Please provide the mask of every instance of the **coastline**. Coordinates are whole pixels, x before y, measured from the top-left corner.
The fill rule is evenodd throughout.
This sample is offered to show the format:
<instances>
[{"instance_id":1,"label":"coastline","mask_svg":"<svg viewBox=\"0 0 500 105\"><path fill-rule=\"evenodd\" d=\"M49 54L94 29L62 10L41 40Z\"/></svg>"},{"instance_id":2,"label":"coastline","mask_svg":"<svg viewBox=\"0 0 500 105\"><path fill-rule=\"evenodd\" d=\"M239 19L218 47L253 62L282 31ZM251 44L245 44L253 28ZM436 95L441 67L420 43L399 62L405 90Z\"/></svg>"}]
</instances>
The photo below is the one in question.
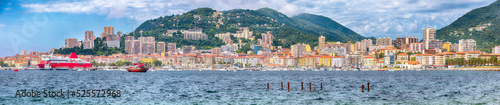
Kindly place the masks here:
<instances>
[{"instance_id":1,"label":"coastline","mask_svg":"<svg viewBox=\"0 0 500 105\"><path fill-rule=\"evenodd\" d=\"M404 69L384 68L378 69L374 68L370 69L363 69L357 70L352 68L348 69L332 69L330 70L326 69L322 70L316 69L308 69L296 68L292 68L282 69L284 68L278 69L274 68L272 69L252 68L248 68L228 69L210 69L202 68L192 69L194 68L186 69L173 69L175 70L169 69L171 70L165 69L160 69L150 70L153 71L426 71L433 70L431 71L444 70L450 70L471 71L500 71L500 66L488 66L486 67L469 67L449 68L436 68L416 69ZM14 69L23 70L40 70L42 69L34 68L20 68L4 67L0 67L0 70L16 70ZM98 70L101 71L125 71L127 70L113 69L110 69L106 70Z\"/></svg>"}]
</instances>

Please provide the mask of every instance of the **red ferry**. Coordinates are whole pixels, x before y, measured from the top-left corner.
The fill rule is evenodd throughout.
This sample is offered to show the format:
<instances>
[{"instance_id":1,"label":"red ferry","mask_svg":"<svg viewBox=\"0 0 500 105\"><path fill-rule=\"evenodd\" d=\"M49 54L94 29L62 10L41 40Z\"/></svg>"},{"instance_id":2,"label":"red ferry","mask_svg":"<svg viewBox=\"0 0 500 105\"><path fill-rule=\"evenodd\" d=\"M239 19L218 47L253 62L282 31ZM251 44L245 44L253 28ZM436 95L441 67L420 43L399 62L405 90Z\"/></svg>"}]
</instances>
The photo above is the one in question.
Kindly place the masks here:
<instances>
[{"instance_id":1,"label":"red ferry","mask_svg":"<svg viewBox=\"0 0 500 105\"><path fill-rule=\"evenodd\" d=\"M74 52L67 58L58 58L50 56L42 56L42 61L38 65L40 69L65 70L79 68L88 69L92 68L92 63L87 62L80 59L79 60L75 52Z\"/></svg>"}]
</instances>

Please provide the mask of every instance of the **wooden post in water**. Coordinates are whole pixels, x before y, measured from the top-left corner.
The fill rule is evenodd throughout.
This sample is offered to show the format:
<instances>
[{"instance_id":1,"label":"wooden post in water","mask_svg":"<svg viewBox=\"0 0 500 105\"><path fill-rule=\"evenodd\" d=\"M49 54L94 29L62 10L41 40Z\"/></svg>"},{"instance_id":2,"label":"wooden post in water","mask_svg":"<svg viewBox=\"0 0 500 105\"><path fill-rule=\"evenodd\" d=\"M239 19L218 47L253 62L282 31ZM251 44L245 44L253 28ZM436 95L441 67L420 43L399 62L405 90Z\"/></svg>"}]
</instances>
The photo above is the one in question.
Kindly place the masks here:
<instances>
[{"instance_id":1,"label":"wooden post in water","mask_svg":"<svg viewBox=\"0 0 500 105\"><path fill-rule=\"evenodd\" d=\"M310 88L310 93L312 91L312 87L311 82L309 82Z\"/></svg>"},{"instance_id":2,"label":"wooden post in water","mask_svg":"<svg viewBox=\"0 0 500 105\"><path fill-rule=\"evenodd\" d=\"M364 92L364 85L362 85L361 88L362 88L362 92Z\"/></svg>"},{"instance_id":3,"label":"wooden post in water","mask_svg":"<svg viewBox=\"0 0 500 105\"><path fill-rule=\"evenodd\" d=\"M301 90L304 90L303 86L303 82L301 82Z\"/></svg>"},{"instance_id":4,"label":"wooden post in water","mask_svg":"<svg viewBox=\"0 0 500 105\"><path fill-rule=\"evenodd\" d=\"M288 86L287 88L289 93L290 90L290 84L289 86L290 82L287 82Z\"/></svg>"},{"instance_id":5,"label":"wooden post in water","mask_svg":"<svg viewBox=\"0 0 500 105\"><path fill-rule=\"evenodd\" d=\"M369 93L370 89L370 84L371 83L367 82L367 90Z\"/></svg>"},{"instance_id":6,"label":"wooden post in water","mask_svg":"<svg viewBox=\"0 0 500 105\"><path fill-rule=\"evenodd\" d=\"M321 82L321 90L323 90L323 86Z\"/></svg>"},{"instance_id":7,"label":"wooden post in water","mask_svg":"<svg viewBox=\"0 0 500 105\"><path fill-rule=\"evenodd\" d=\"M281 81L281 90L283 90L283 81Z\"/></svg>"},{"instance_id":8,"label":"wooden post in water","mask_svg":"<svg viewBox=\"0 0 500 105\"><path fill-rule=\"evenodd\" d=\"M267 90L269 90L269 83L267 83Z\"/></svg>"}]
</instances>

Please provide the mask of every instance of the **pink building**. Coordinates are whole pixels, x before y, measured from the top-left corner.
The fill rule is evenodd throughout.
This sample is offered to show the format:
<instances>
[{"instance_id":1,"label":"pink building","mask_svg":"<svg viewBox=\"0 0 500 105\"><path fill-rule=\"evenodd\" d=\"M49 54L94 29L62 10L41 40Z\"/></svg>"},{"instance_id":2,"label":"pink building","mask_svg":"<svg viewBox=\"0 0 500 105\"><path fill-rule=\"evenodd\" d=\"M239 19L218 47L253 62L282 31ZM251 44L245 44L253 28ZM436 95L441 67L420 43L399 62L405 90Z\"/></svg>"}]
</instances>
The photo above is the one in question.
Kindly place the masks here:
<instances>
[{"instance_id":1,"label":"pink building","mask_svg":"<svg viewBox=\"0 0 500 105\"><path fill-rule=\"evenodd\" d=\"M410 46L410 51L416 51L423 52L423 43L411 43Z\"/></svg>"}]
</instances>

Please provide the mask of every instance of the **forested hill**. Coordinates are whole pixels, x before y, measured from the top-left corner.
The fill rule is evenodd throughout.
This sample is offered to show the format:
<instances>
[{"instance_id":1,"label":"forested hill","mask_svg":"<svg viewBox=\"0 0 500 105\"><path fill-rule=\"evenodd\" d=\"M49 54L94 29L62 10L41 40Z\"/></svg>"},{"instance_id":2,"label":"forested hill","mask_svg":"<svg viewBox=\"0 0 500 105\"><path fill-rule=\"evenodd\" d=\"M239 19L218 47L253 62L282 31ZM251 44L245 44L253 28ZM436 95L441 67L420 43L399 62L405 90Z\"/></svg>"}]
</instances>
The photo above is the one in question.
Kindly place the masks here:
<instances>
[{"instance_id":1,"label":"forested hill","mask_svg":"<svg viewBox=\"0 0 500 105\"><path fill-rule=\"evenodd\" d=\"M197 46L197 48L208 48L220 46L224 44L220 39L214 37L214 34L230 32L233 33L238 31L239 27L248 27L250 31L253 31L256 37L260 39L260 33L264 33L271 30L276 39L286 39L287 43L285 47L295 43L307 43L313 46L317 46L319 36L325 36L327 41L339 41L343 42L352 41L358 41L366 38L326 17L309 14L301 14L291 18L275 10L264 8L256 10L242 9L236 9L225 11L221 11L219 12L210 8L198 8L182 14L180 15L174 15L164 16L154 19L148 20L143 23L134 31L136 37L140 35L139 32L143 30L143 36L154 36L158 41L173 42L178 43L178 46L189 45ZM195 27L202 28L204 33L208 34L208 40L196 40L184 39L175 35L172 37L166 36L162 36L163 33L167 33L167 30L185 30L194 28ZM274 45L282 45L281 41L275 41Z\"/></svg>"},{"instance_id":2,"label":"forested hill","mask_svg":"<svg viewBox=\"0 0 500 105\"><path fill-rule=\"evenodd\" d=\"M493 47L500 44L500 5L500 1L496 1L490 5L472 10L467 13L459 18L449 25L441 29L437 30L437 39L441 39L455 43L458 43L458 40L463 39L472 39L476 40L477 45L477 49L486 52L490 52Z\"/></svg>"}]
</instances>

